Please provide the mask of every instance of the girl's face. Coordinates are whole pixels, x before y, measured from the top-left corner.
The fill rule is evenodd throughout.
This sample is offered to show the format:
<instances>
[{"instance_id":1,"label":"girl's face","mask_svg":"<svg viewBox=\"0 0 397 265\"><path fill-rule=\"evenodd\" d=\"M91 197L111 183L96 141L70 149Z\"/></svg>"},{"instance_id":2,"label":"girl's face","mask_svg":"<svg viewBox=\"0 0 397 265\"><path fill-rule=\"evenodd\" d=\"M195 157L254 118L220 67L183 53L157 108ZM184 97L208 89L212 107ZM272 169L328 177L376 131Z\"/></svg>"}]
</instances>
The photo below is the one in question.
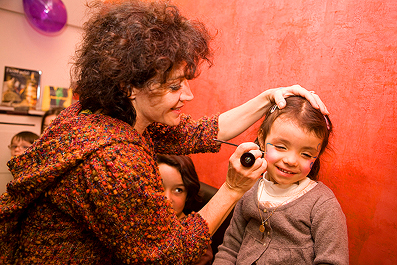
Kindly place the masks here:
<instances>
[{"instance_id":1,"label":"girl's face","mask_svg":"<svg viewBox=\"0 0 397 265\"><path fill-rule=\"evenodd\" d=\"M22 139L18 139L18 140L13 139L10 146L11 154L12 157L15 156L22 154L24 151L32 145L31 143Z\"/></svg>"},{"instance_id":2,"label":"girl's face","mask_svg":"<svg viewBox=\"0 0 397 265\"><path fill-rule=\"evenodd\" d=\"M308 133L293 122L287 119L280 117L275 120L264 142L265 146L261 146L262 150L265 150L265 158L267 161L267 174L271 181L280 184L292 184L305 178L309 173L313 164L317 158L321 149L322 139L318 138L314 133Z\"/></svg>"},{"instance_id":3,"label":"girl's face","mask_svg":"<svg viewBox=\"0 0 397 265\"><path fill-rule=\"evenodd\" d=\"M180 172L176 168L163 163L159 165L159 169L165 191L165 195L171 203L173 208L176 212L177 217L180 218L184 216L183 211L185 204L187 196L187 192L183 183L182 178Z\"/></svg>"},{"instance_id":4,"label":"girl's face","mask_svg":"<svg viewBox=\"0 0 397 265\"><path fill-rule=\"evenodd\" d=\"M137 114L135 129L142 133L149 124L156 122L171 126L178 125L180 121L181 108L184 106L185 101L189 101L193 99L193 95L190 89L188 82L184 77L184 69L183 66L173 71L170 77L165 84L161 85L157 83L151 86L150 89L156 91L154 94L149 92L146 90L139 90L135 89L133 90L132 101ZM158 94L157 91L161 91Z\"/></svg>"}]
</instances>

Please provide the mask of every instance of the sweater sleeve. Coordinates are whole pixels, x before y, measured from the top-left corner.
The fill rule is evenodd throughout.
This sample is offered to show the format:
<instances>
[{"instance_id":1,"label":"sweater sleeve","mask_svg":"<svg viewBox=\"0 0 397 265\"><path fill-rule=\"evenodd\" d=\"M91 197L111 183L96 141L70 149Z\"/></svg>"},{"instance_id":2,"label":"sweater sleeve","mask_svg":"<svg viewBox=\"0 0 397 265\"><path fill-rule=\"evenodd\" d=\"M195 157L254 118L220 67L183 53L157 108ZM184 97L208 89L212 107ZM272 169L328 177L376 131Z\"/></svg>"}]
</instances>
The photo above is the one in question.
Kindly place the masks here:
<instances>
[{"instance_id":1,"label":"sweater sleeve","mask_svg":"<svg viewBox=\"0 0 397 265\"><path fill-rule=\"evenodd\" d=\"M348 239L346 220L345 216L335 196L332 197L323 202L315 207L314 208L312 214L312 235L314 242L315 259L313 264L327 264L344 265L349 264Z\"/></svg>"},{"instance_id":2,"label":"sweater sleeve","mask_svg":"<svg viewBox=\"0 0 397 265\"><path fill-rule=\"evenodd\" d=\"M147 130L151 137L154 144L156 153L175 154L184 155L194 153L216 152L220 150L220 145L216 143L213 139L217 137L218 131L218 119L219 115L215 115L211 117L204 117L196 121L192 120L190 116L186 115L182 115L181 120L178 126L168 126L157 123L150 125Z\"/></svg>"},{"instance_id":3,"label":"sweater sleeve","mask_svg":"<svg viewBox=\"0 0 397 265\"><path fill-rule=\"evenodd\" d=\"M245 229L247 223L243 216L242 211L243 199L239 199L241 200L236 204L230 224L226 231L224 236L223 243L218 247L218 251L215 256L215 259L213 265L219 265L236 264L237 256L238 255L243 238Z\"/></svg>"},{"instance_id":4,"label":"sweater sleeve","mask_svg":"<svg viewBox=\"0 0 397 265\"><path fill-rule=\"evenodd\" d=\"M85 172L87 189L86 201L89 201L89 206L81 207L82 212L78 216L84 216L85 221L96 236L107 248L112 250L116 257L123 262L141 264L149 262L155 264L188 264L195 260L204 253L210 241L209 231L204 219L198 214L189 215L182 223L176 216L170 204L164 196L163 189L157 167L150 155L143 149L132 143L119 143L104 147L96 152L84 168Z\"/></svg>"}]
</instances>

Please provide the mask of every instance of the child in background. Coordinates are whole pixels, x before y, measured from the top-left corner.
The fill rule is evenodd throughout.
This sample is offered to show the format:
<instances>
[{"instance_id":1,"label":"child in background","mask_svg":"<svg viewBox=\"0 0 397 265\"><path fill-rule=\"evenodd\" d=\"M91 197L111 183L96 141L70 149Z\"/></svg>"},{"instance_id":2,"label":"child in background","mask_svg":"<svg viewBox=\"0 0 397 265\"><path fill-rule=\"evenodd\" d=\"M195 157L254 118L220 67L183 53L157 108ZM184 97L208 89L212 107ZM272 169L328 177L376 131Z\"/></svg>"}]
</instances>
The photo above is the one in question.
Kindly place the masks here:
<instances>
[{"instance_id":1,"label":"child in background","mask_svg":"<svg viewBox=\"0 0 397 265\"><path fill-rule=\"evenodd\" d=\"M11 140L11 144L8 146L11 152L11 157L16 156L21 154L28 148L32 145L35 140L39 138L40 137L36 134L32 132L28 131L23 131L13 136Z\"/></svg>"},{"instance_id":2,"label":"child in background","mask_svg":"<svg viewBox=\"0 0 397 265\"><path fill-rule=\"evenodd\" d=\"M270 107L258 133L258 142L267 162L267 170L264 175L240 200L236 205L230 225L226 231L223 243L215 257L214 264L349 264L346 218L333 192L321 182L317 181L320 164L320 157L327 147L332 128L331 121L319 111L313 108L308 101L300 97L294 96L286 99L286 107L280 110L276 105Z\"/></svg>"},{"instance_id":3,"label":"child in background","mask_svg":"<svg viewBox=\"0 0 397 265\"><path fill-rule=\"evenodd\" d=\"M200 186L199 179L192 160L189 156L166 155L158 155L157 161L162 179L166 197L171 202L172 206L175 211L178 218L182 219L192 211L193 202L200 202L201 198L199 194ZM206 252L196 264L204 265L205 264L211 264L213 259L213 253L210 245Z\"/></svg>"},{"instance_id":4,"label":"child in background","mask_svg":"<svg viewBox=\"0 0 397 265\"><path fill-rule=\"evenodd\" d=\"M56 107L51 109L47 111L46 111L42 118L41 129L41 134L43 134L44 130L49 126L52 121L53 120L57 117L64 108L62 107Z\"/></svg>"}]
</instances>

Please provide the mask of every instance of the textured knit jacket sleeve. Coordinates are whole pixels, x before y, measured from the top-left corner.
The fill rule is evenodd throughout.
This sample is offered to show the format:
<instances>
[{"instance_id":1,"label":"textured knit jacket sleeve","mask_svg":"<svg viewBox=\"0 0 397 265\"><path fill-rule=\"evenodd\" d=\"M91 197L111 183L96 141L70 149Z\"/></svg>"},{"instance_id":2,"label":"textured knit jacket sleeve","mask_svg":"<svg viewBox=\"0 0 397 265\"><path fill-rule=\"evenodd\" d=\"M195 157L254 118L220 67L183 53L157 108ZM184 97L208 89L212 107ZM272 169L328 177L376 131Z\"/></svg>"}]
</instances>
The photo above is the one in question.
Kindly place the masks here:
<instances>
[{"instance_id":1,"label":"textured knit jacket sleeve","mask_svg":"<svg viewBox=\"0 0 397 265\"><path fill-rule=\"evenodd\" d=\"M0 249L19 248L18 255L13 257L13 250L0 254L0 260L13 260L18 259L26 264L36 263L73 264L192 264L205 252L210 240L208 227L200 214L192 214L182 221L177 218L170 204L165 198L150 136L145 139L137 134L129 125L105 115L87 115L79 114L79 104L72 106L57 117L45 133L25 154L14 159L9 164L15 179L8 187L8 192L1 197L0 212ZM217 125L216 118L199 130L212 139L218 131L211 128ZM195 141L206 150L204 139ZM24 229L23 233L18 232L21 222ZM164 150L171 150L163 143ZM194 150L193 144L187 148Z\"/></svg>"},{"instance_id":2,"label":"textured knit jacket sleeve","mask_svg":"<svg viewBox=\"0 0 397 265\"><path fill-rule=\"evenodd\" d=\"M121 139L104 145L84 161L82 185L83 194L79 193L75 196L69 187L63 186L56 199L65 199L56 203L62 207L73 204L73 209L64 208L63 210L68 212L77 219L83 217L84 221L95 234L97 238L123 262L142 263L171 264L190 263L196 260L204 253L209 241L208 228L203 218L197 214L189 215L182 223L176 216L170 204L164 196L164 191L152 148L140 139L126 140ZM202 131L211 130L209 124L201 128ZM173 142L167 141L164 147L173 146ZM171 132L180 128L172 128ZM114 140L119 135L113 135Z\"/></svg>"},{"instance_id":3,"label":"textured knit jacket sleeve","mask_svg":"<svg viewBox=\"0 0 397 265\"><path fill-rule=\"evenodd\" d=\"M178 264L182 261L188 263L199 256L205 249L209 241L208 229L203 219L197 215L188 216L182 224L174 213L169 203L164 196L160 178L155 165L142 150L137 149L134 144L119 144L104 147L91 158L89 164L84 166L84 170L86 190L79 194L68 193L70 187L65 187L59 193L62 197L53 197L60 200L64 199L64 203L59 202L58 205L74 205L75 209L63 208L76 218L84 217L84 221L95 234L98 239L108 248L113 250L115 255L121 260L136 263L148 262L162 264ZM129 156L128 153L134 153L134 157ZM92 204L88 207L83 203Z\"/></svg>"},{"instance_id":4,"label":"textured knit jacket sleeve","mask_svg":"<svg viewBox=\"0 0 397 265\"><path fill-rule=\"evenodd\" d=\"M211 117L203 117L196 121L191 119L191 117L185 114L181 115L181 120L178 126L167 126L157 123L150 125L147 130L150 135L153 142L156 153L171 154L178 154L182 155L195 153L216 152L220 150L220 145L213 140L218 135L218 114Z\"/></svg>"}]
</instances>

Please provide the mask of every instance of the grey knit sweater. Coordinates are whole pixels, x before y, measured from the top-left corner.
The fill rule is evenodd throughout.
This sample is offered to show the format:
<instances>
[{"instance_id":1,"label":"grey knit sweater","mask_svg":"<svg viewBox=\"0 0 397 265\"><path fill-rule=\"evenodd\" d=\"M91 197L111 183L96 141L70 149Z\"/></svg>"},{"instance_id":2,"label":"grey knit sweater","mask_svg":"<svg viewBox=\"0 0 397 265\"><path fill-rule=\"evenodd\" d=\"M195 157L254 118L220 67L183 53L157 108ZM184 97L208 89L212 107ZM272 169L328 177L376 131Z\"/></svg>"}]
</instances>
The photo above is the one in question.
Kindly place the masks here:
<instances>
[{"instance_id":1,"label":"grey knit sweater","mask_svg":"<svg viewBox=\"0 0 397 265\"><path fill-rule=\"evenodd\" d=\"M261 222L259 211L261 212L263 221L271 213L274 208L264 208L261 204L258 211L258 182L241 199L236 205L230 225L226 231L224 241L215 257L214 265L239 264L295 264L349 264L346 218L333 192L326 186L320 182L311 190L299 198L285 205L280 206L268 220L266 226L266 230L263 234L259 229Z\"/></svg>"}]
</instances>

